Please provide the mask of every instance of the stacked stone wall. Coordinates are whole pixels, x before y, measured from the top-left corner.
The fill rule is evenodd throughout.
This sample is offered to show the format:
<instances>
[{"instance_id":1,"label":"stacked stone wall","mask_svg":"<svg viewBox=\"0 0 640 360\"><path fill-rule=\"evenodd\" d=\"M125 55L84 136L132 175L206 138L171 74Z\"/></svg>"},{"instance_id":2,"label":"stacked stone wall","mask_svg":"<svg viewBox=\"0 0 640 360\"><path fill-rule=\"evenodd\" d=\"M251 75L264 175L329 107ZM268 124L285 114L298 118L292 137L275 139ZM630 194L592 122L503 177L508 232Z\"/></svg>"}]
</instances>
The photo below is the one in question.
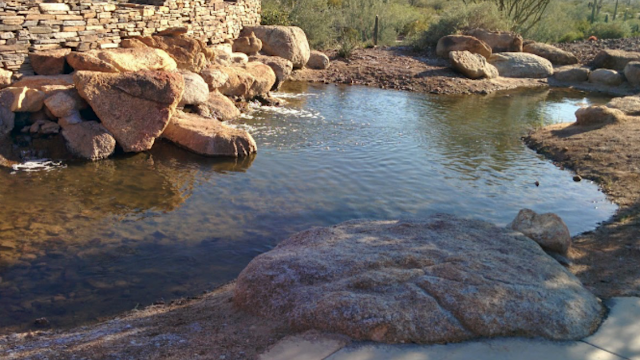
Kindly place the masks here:
<instances>
[{"instance_id":1,"label":"stacked stone wall","mask_svg":"<svg viewBox=\"0 0 640 360\"><path fill-rule=\"evenodd\" d=\"M254 26L260 23L260 0L240 0L234 1L212 0L136 0L132 3L111 0L106 2L68 1L61 3L44 3L34 0L5 1L0 0L0 67L9 70L27 75L33 73L28 57L28 52L65 48L80 51L118 47L123 38L150 35L171 27L187 27L189 31L188 35L202 40L209 45L236 38L244 26Z\"/></svg>"}]
</instances>

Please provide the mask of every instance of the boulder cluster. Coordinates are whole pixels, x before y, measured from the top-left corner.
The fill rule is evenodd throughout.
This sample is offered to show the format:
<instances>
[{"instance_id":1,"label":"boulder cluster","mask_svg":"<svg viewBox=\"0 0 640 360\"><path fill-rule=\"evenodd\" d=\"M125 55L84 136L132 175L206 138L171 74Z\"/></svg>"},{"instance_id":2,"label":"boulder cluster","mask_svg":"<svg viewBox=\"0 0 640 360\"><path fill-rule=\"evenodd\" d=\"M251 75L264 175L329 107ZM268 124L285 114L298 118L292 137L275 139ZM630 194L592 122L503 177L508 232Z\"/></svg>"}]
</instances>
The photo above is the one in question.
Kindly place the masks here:
<instances>
[{"instance_id":1,"label":"boulder cluster","mask_svg":"<svg viewBox=\"0 0 640 360\"><path fill-rule=\"evenodd\" d=\"M62 137L68 151L78 158L96 160L107 158L119 148L124 152L139 152L149 150L158 138L164 138L201 155L242 157L257 152L256 143L248 132L227 126L222 122L237 118L240 114L235 102L267 96L287 79L293 69L302 67L314 60L314 67L328 66L328 57L311 51L304 32L297 27L259 26L245 29L244 35L235 41L207 47L202 41L186 36L186 28L172 28L151 36L139 36L123 40L120 48L79 52L55 50L32 53L29 58L37 75L14 79L9 71L0 70L0 139L12 134L28 139Z\"/></svg>"}]
</instances>

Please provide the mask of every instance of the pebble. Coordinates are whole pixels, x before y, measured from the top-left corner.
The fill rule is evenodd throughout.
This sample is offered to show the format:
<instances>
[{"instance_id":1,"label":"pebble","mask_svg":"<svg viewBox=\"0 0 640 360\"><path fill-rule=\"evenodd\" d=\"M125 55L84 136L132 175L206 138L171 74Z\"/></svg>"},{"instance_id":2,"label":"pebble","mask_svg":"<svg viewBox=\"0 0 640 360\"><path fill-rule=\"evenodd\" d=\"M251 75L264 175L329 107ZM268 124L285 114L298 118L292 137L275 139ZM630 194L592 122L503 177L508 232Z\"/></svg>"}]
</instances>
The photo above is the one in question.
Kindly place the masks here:
<instances>
[{"instance_id":1,"label":"pebble","mask_svg":"<svg viewBox=\"0 0 640 360\"><path fill-rule=\"evenodd\" d=\"M577 175L573 176L573 181L578 182L579 182L583 179L582 178L580 175Z\"/></svg>"},{"instance_id":2,"label":"pebble","mask_svg":"<svg viewBox=\"0 0 640 360\"><path fill-rule=\"evenodd\" d=\"M44 318L39 318L34 321L34 325L42 327L46 327L50 325L50 324L47 318L43 317Z\"/></svg>"}]
</instances>

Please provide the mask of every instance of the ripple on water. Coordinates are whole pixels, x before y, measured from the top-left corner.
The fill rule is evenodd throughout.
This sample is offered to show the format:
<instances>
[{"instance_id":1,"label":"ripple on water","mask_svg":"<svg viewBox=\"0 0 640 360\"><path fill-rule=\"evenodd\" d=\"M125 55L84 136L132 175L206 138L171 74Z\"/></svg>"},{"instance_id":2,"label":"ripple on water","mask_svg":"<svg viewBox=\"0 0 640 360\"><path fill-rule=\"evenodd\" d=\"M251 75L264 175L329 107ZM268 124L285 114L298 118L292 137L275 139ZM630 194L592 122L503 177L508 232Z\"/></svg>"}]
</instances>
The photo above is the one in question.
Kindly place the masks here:
<instances>
[{"instance_id":1,"label":"ripple on water","mask_svg":"<svg viewBox=\"0 0 640 360\"><path fill-rule=\"evenodd\" d=\"M259 108L232 125L250 131L258 142L259 155L241 159L213 159L196 156L160 140L150 152L90 163L70 163L55 167L56 171L33 171L33 164L11 171L0 170L0 198L3 204L0 222L0 326L5 331L26 327L36 318L46 316L54 326L69 326L165 299L196 294L233 279L253 257L268 250L293 233L314 226L325 226L356 218L383 219L426 216L440 211L482 219L506 225L522 207L559 213L574 234L592 229L616 210L590 181L573 182L571 173L560 170L522 144L519 137L532 127L571 120L579 103L604 103L607 98L587 97L580 93L542 90L491 96L434 96L358 87L292 84L277 96L287 102L285 108Z\"/></svg>"}]
</instances>

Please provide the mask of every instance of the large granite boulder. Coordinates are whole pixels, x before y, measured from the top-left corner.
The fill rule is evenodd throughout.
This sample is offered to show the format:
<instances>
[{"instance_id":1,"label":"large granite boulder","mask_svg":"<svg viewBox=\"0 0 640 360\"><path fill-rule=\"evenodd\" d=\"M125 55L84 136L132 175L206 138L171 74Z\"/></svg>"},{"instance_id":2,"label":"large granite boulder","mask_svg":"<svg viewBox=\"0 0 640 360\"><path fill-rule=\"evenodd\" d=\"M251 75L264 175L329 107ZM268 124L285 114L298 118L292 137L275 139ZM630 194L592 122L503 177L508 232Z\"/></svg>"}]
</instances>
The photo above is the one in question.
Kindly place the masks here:
<instances>
[{"instance_id":1,"label":"large granite boulder","mask_svg":"<svg viewBox=\"0 0 640 360\"><path fill-rule=\"evenodd\" d=\"M54 49L56 50L38 51L29 53L29 57L30 63L36 74L41 75L55 75L64 74L67 69L68 63L67 65L66 56L72 51L69 49Z\"/></svg>"},{"instance_id":2,"label":"large granite boulder","mask_svg":"<svg viewBox=\"0 0 640 360\"><path fill-rule=\"evenodd\" d=\"M593 60L591 64L593 68L601 68L612 69L618 71L624 71L625 66L632 61L640 61L640 52L632 52L620 50L606 49L600 51Z\"/></svg>"},{"instance_id":3,"label":"large granite boulder","mask_svg":"<svg viewBox=\"0 0 640 360\"><path fill-rule=\"evenodd\" d=\"M239 117L241 114L240 110L236 107L235 103L231 100L217 91L215 91L210 93L207 101L199 105L195 108L198 114L205 117L212 117L222 121L226 121L233 120Z\"/></svg>"},{"instance_id":4,"label":"large granite boulder","mask_svg":"<svg viewBox=\"0 0 640 360\"><path fill-rule=\"evenodd\" d=\"M593 105L595 106L584 107L577 110L575 114L576 116L576 120L575 124L581 126L601 126L623 122L627 120L627 116L623 111L605 106L599 105Z\"/></svg>"},{"instance_id":5,"label":"large granite boulder","mask_svg":"<svg viewBox=\"0 0 640 360\"><path fill-rule=\"evenodd\" d=\"M262 41L255 36L255 33L252 32L246 36L242 36L237 39L233 41L232 48L232 52L240 52L249 55L256 55L262 48Z\"/></svg>"},{"instance_id":6,"label":"large granite boulder","mask_svg":"<svg viewBox=\"0 0 640 360\"><path fill-rule=\"evenodd\" d=\"M134 72L144 70L159 70L170 71L176 69L176 63L165 51L149 48L118 48L120 49L98 50L94 50L86 52L71 52L66 58L68 62L76 71L80 71L84 70L89 71L112 72Z\"/></svg>"},{"instance_id":7,"label":"large granite boulder","mask_svg":"<svg viewBox=\"0 0 640 360\"><path fill-rule=\"evenodd\" d=\"M177 68L191 71L195 73L200 73L206 66L209 62L215 58L214 52L206 47L202 41L186 36L161 36L155 35L153 36L139 37L131 38L138 41L129 46L140 46L140 42L149 47L163 50L171 56L177 64Z\"/></svg>"},{"instance_id":8,"label":"large granite boulder","mask_svg":"<svg viewBox=\"0 0 640 360\"><path fill-rule=\"evenodd\" d=\"M627 64L624 69L624 73L625 77L630 84L637 87L640 86L640 61L632 61L628 63Z\"/></svg>"},{"instance_id":9,"label":"large granite boulder","mask_svg":"<svg viewBox=\"0 0 640 360\"><path fill-rule=\"evenodd\" d=\"M534 42L529 42L524 45L523 50L525 52L534 54L549 60L552 64L557 65L572 65L578 63L578 59L575 55L570 52L563 50L554 46L542 43Z\"/></svg>"},{"instance_id":10,"label":"large granite boulder","mask_svg":"<svg viewBox=\"0 0 640 360\"><path fill-rule=\"evenodd\" d=\"M116 141L110 133L100 123L93 121L84 121L77 124L67 124L63 126L62 134L66 141L68 150L77 157L91 161L100 160L109 157L115 151Z\"/></svg>"},{"instance_id":11,"label":"large granite boulder","mask_svg":"<svg viewBox=\"0 0 640 360\"><path fill-rule=\"evenodd\" d=\"M613 99L605 105L608 107L620 110L627 115L636 116L640 116L640 96L628 96L624 97L618 97Z\"/></svg>"},{"instance_id":12,"label":"large granite boulder","mask_svg":"<svg viewBox=\"0 0 640 360\"><path fill-rule=\"evenodd\" d=\"M498 70L500 76L516 78L545 78L553 75L554 71L553 66L550 61L534 54L511 52L504 52L502 53L493 54L489 60L489 63L495 66Z\"/></svg>"},{"instance_id":13,"label":"large granite boulder","mask_svg":"<svg viewBox=\"0 0 640 360\"><path fill-rule=\"evenodd\" d=\"M274 86L276 82L276 75L272 68L269 66L259 62L250 62L246 64L245 69L247 72L253 76L254 80L249 92L245 97L248 98L252 98L256 96L263 95L267 94Z\"/></svg>"},{"instance_id":14,"label":"large granite boulder","mask_svg":"<svg viewBox=\"0 0 640 360\"><path fill-rule=\"evenodd\" d=\"M257 55L258 56L253 56L248 59L252 62L260 62L270 67L274 72L276 76L276 82L271 90L275 90L279 89L282 84L289 78L293 70L293 66L292 62L283 58L275 56L271 56ZM311 63L311 57L310 60Z\"/></svg>"},{"instance_id":15,"label":"large granite boulder","mask_svg":"<svg viewBox=\"0 0 640 360\"><path fill-rule=\"evenodd\" d=\"M622 74L615 70L600 68L602 69L597 69L589 73L589 82L609 86L618 86L624 82L624 77Z\"/></svg>"},{"instance_id":16,"label":"large granite boulder","mask_svg":"<svg viewBox=\"0 0 640 360\"><path fill-rule=\"evenodd\" d=\"M590 69L585 67L573 66L563 66L565 67L555 68L553 77L557 80L563 82L576 83L581 82L585 82L589 79Z\"/></svg>"},{"instance_id":17,"label":"large granite boulder","mask_svg":"<svg viewBox=\"0 0 640 360\"><path fill-rule=\"evenodd\" d=\"M245 27L242 34L247 34L253 32L262 42L262 52L268 55L277 56L290 60L293 64L294 68L302 68L308 62L310 55L310 47L305 33L301 28L292 26L282 26L271 25L267 26L261 26Z\"/></svg>"},{"instance_id":18,"label":"large granite boulder","mask_svg":"<svg viewBox=\"0 0 640 360\"><path fill-rule=\"evenodd\" d=\"M297 234L279 244L275 249L257 257L245 268L237 279L234 302L239 308L259 316L288 319L292 327L299 330L309 329L346 334L356 339L380 341L390 343L439 343L464 341L480 337L516 336L545 338L555 340L578 340L592 333L600 323L603 309L597 298L581 285L579 280L544 252L535 242L519 233L481 221L466 220L447 215L434 215L422 221L351 221L327 228L315 228Z\"/></svg>"},{"instance_id":19,"label":"large granite boulder","mask_svg":"<svg viewBox=\"0 0 640 360\"><path fill-rule=\"evenodd\" d=\"M492 65L487 62L486 58L479 54L475 54L468 51L450 51L449 56L450 60L454 69L469 78L474 79L486 78L491 79L495 78L499 76L498 71L495 66Z\"/></svg>"},{"instance_id":20,"label":"large granite boulder","mask_svg":"<svg viewBox=\"0 0 640 360\"><path fill-rule=\"evenodd\" d=\"M182 98L180 101L178 106L182 107L186 105L197 105L206 102L209 96L209 86L201 76L192 72L185 70L181 70L180 73L184 79L185 87Z\"/></svg>"},{"instance_id":21,"label":"large granite boulder","mask_svg":"<svg viewBox=\"0 0 640 360\"><path fill-rule=\"evenodd\" d=\"M571 244L571 236L568 228L562 219L557 215L552 213L538 214L532 210L528 209L522 209L517 215L513 222L508 225L509 228L522 233L533 240L540 245L543 249L563 255L566 255Z\"/></svg>"},{"instance_id":22,"label":"large granite boulder","mask_svg":"<svg viewBox=\"0 0 640 360\"><path fill-rule=\"evenodd\" d=\"M89 104L101 121L103 125L113 136L126 152L137 152L147 150L151 148L156 138L162 134L176 108L184 90L184 79L178 72L144 71L133 73L109 73L81 71L74 74L74 80L79 93Z\"/></svg>"},{"instance_id":23,"label":"large granite boulder","mask_svg":"<svg viewBox=\"0 0 640 360\"><path fill-rule=\"evenodd\" d=\"M174 116L164 132L163 137L189 150L202 155L213 156L243 157L255 153L257 149L256 143L249 133L243 130L233 128L225 125L216 119L206 118L193 114L177 112Z\"/></svg>"},{"instance_id":24,"label":"large granite boulder","mask_svg":"<svg viewBox=\"0 0 640 360\"><path fill-rule=\"evenodd\" d=\"M491 48L493 53L504 52L522 52L523 48L523 39L521 35L512 32L490 31L482 29L474 29L466 33L484 42Z\"/></svg>"},{"instance_id":25,"label":"large granite boulder","mask_svg":"<svg viewBox=\"0 0 640 360\"><path fill-rule=\"evenodd\" d=\"M452 51L468 51L472 53L479 54L488 59L489 59L492 54L491 47L482 41L472 36L458 35L450 35L440 38L436 48L436 52L439 57L445 58L449 58L449 53Z\"/></svg>"},{"instance_id":26,"label":"large granite boulder","mask_svg":"<svg viewBox=\"0 0 640 360\"><path fill-rule=\"evenodd\" d=\"M319 51L312 50L310 54L310 58L306 65L307 67L312 69L323 70L329 68L331 63L329 57L325 54Z\"/></svg>"}]
</instances>

